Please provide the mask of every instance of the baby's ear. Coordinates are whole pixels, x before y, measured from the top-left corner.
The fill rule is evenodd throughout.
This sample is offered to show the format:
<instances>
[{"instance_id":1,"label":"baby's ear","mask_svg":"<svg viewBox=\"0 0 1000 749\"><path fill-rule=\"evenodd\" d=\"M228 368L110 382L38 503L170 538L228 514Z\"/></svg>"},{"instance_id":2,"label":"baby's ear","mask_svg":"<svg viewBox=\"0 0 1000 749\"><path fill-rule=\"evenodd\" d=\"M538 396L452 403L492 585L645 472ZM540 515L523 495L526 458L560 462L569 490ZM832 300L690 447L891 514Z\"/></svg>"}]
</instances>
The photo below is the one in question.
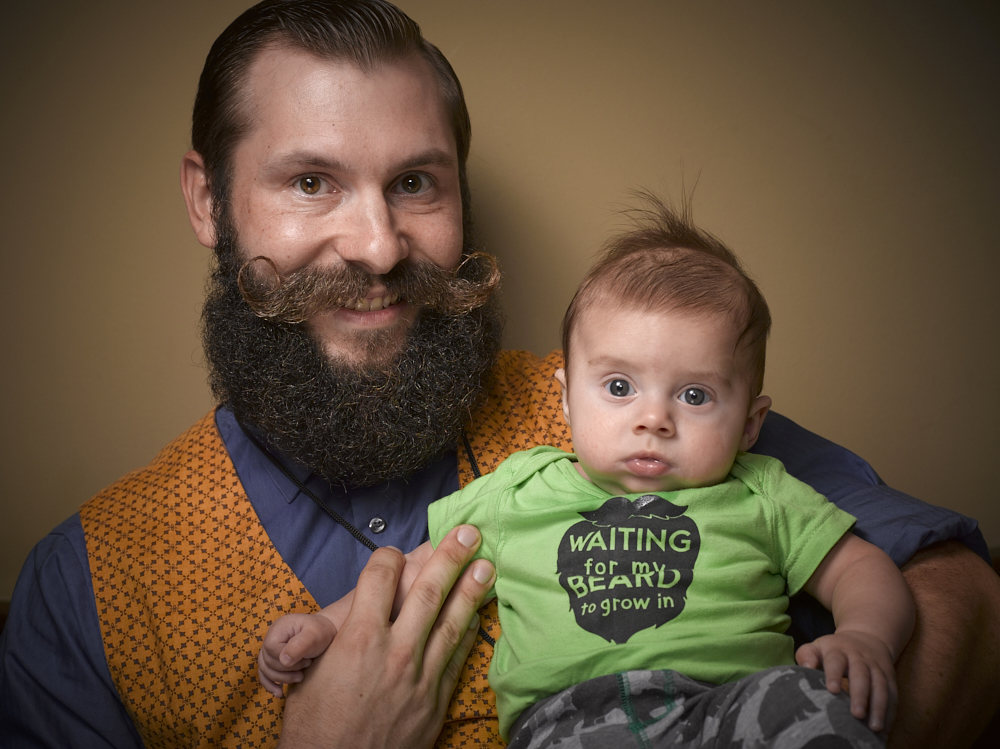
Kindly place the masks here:
<instances>
[{"instance_id":1,"label":"baby's ear","mask_svg":"<svg viewBox=\"0 0 1000 749\"><path fill-rule=\"evenodd\" d=\"M760 429L764 421L764 419L772 404L771 398L765 395L761 395L756 398L751 406L745 425L739 448L740 451L747 451L754 445L758 438Z\"/></svg>"},{"instance_id":2,"label":"baby's ear","mask_svg":"<svg viewBox=\"0 0 1000 749\"><path fill-rule=\"evenodd\" d=\"M568 400L568 385L564 368L558 368L555 373L555 377L560 384L562 396L562 408L567 425L570 425L570 416Z\"/></svg>"}]
</instances>

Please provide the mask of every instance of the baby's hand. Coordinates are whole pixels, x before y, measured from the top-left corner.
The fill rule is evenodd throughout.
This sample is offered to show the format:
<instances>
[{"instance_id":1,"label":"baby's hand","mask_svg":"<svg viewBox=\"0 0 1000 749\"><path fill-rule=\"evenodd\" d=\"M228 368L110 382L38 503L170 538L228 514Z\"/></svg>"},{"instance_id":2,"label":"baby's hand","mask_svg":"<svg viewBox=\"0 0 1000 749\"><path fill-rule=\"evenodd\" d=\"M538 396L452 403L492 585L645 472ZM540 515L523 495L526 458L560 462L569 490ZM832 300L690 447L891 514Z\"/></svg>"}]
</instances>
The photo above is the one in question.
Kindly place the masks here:
<instances>
[{"instance_id":1,"label":"baby's hand","mask_svg":"<svg viewBox=\"0 0 1000 749\"><path fill-rule=\"evenodd\" d=\"M336 633L336 626L322 614L291 614L279 618L269 629L258 656L258 677L265 689L279 698L283 694L281 684L299 683L304 678L303 670L329 647Z\"/></svg>"},{"instance_id":2,"label":"baby's hand","mask_svg":"<svg viewBox=\"0 0 1000 749\"><path fill-rule=\"evenodd\" d=\"M799 648L796 653L796 661L800 665L824 670L828 690L836 695L840 690L843 676L848 676L852 715L859 719L868 718L867 725L873 732L887 731L893 722L898 695L892 658L889 649L879 638L862 631L838 629L835 634L822 637Z\"/></svg>"},{"instance_id":3,"label":"baby's hand","mask_svg":"<svg viewBox=\"0 0 1000 749\"><path fill-rule=\"evenodd\" d=\"M329 646L348 615L355 595L353 590L346 595L317 614L292 614L281 617L269 629L258 656L258 677L265 689L276 696L281 697L283 693L281 685L300 682L304 677L303 670L311 665L313 659L322 654ZM394 621L414 580L433 551L428 541L406 555L406 564L399 580L391 616Z\"/></svg>"}]
</instances>

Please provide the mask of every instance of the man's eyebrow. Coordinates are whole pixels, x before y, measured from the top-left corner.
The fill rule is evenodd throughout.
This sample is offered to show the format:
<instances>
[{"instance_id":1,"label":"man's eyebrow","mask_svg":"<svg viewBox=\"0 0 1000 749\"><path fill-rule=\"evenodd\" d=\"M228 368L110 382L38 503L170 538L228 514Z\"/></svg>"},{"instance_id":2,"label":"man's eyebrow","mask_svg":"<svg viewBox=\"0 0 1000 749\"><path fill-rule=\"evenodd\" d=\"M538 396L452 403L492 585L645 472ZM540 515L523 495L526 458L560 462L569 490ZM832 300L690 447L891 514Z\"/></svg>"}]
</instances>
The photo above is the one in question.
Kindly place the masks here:
<instances>
[{"instance_id":1,"label":"man's eyebrow","mask_svg":"<svg viewBox=\"0 0 1000 749\"><path fill-rule=\"evenodd\" d=\"M435 166L447 168L453 168L457 167L457 159L454 153L434 148L406 160L397 165L396 171L402 171L427 166Z\"/></svg>"},{"instance_id":2,"label":"man's eyebrow","mask_svg":"<svg viewBox=\"0 0 1000 749\"><path fill-rule=\"evenodd\" d=\"M282 172L290 168L301 169L313 169L337 172L345 171L345 165L339 160L311 151L299 150L275 156L267 160L262 168L265 173L273 173Z\"/></svg>"},{"instance_id":3,"label":"man's eyebrow","mask_svg":"<svg viewBox=\"0 0 1000 749\"><path fill-rule=\"evenodd\" d=\"M338 159L312 151L297 150L277 156L266 163L265 172L274 172L294 168L314 169L335 172L350 172L349 166ZM457 157L450 152L434 148L405 159L394 166L390 171L401 172L427 166L435 166L447 168L457 168Z\"/></svg>"}]
</instances>

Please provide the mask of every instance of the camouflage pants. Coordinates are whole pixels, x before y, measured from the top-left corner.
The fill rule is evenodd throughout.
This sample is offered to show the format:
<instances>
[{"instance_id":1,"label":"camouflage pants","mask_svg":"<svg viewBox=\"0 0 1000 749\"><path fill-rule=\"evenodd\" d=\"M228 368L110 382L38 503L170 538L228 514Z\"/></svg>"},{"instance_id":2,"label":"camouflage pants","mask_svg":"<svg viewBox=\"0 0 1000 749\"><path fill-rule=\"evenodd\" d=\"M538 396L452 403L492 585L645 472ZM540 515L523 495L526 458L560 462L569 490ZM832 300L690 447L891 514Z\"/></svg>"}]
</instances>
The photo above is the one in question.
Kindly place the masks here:
<instances>
[{"instance_id":1,"label":"camouflage pants","mask_svg":"<svg viewBox=\"0 0 1000 749\"><path fill-rule=\"evenodd\" d=\"M623 749L627 747L711 747L719 749L755 749L759 747L829 749L884 746L884 740L851 715L846 693L833 695L826 689L822 671L795 666L780 666L757 673L736 682L719 686L693 680L673 671L630 671L589 680L543 700L524 711L512 727L509 749Z\"/></svg>"}]
</instances>

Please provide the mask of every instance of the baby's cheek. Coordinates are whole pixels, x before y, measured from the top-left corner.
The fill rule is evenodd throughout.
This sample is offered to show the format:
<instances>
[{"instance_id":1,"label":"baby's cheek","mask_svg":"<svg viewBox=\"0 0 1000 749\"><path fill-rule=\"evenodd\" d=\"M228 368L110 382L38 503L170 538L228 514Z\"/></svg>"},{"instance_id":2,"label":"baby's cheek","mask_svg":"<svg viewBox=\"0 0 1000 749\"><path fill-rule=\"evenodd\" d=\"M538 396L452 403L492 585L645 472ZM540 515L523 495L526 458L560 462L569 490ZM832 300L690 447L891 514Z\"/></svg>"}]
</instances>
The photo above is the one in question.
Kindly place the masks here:
<instances>
[{"instance_id":1,"label":"baby's cheek","mask_svg":"<svg viewBox=\"0 0 1000 749\"><path fill-rule=\"evenodd\" d=\"M687 451L687 459L684 473L686 481L690 486L710 486L720 483L727 477L736 453L729 457L729 451L725 445L720 445L718 439L704 444Z\"/></svg>"}]
</instances>

